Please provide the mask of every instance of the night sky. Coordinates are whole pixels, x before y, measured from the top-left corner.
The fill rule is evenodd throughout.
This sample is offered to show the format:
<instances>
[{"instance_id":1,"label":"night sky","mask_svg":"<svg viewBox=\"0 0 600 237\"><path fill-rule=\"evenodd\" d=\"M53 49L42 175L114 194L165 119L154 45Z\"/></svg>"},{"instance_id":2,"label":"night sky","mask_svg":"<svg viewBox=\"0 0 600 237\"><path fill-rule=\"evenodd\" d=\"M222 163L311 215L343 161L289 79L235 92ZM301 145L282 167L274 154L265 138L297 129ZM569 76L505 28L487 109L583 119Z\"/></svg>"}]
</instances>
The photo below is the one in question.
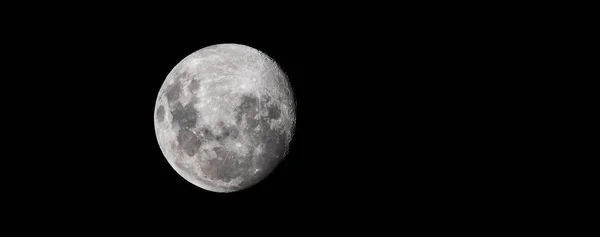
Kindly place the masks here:
<instances>
[{"instance_id":1,"label":"night sky","mask_svg":"<svg viewBox=\"0 0 600 237\"><path fill-rule=\"evenodd\" d=\"M469 202L488 195L483 189L495 181L480 179L496 168L490 162L501 154L482 138L491 128L482 121L492 116L481 109L493 105L481 99L492 90L473 78L481 78L483 74L476 70L485 66L478 54L470 54L464 49L469 43L458 39L469 32L450 27L441 21L423 19L397 22L383 19L376 24L357 20L336 20L311 22L284 22L278 27L248 27L241 25L205 27L200 24L174 24L158 19L131 17L122 12L107 18L79 13L74 16L30 23L23 27L15 27L7 45L18 50L13 71L20 75L6 85L10 92L29 90L28 96L13 97L7 105L21 117L9 117L20 131L12 149L18 153L17 165L5 165L12 177L11 187L17 188L15 200L26 200L47 213L66 212L78 216L87 216L93 213L112 213L123 218L165 211L173 215L192 216L196 213L218 213L237 208L259 209L268 212L341 213L360 210L434 210L457 207L454 203ZM221 43L237 43L256 48L273 58L288 76L297 101L296 131L290 146L289 154L270 176L252 188L229 194L212 193L195 186L179 176L167 162L158 145L154 131L153 112L158 91L171 69L186 56L204 47ZM478 85L477 96L472 93L472 85Z\"/></svg>"}]
</instances>

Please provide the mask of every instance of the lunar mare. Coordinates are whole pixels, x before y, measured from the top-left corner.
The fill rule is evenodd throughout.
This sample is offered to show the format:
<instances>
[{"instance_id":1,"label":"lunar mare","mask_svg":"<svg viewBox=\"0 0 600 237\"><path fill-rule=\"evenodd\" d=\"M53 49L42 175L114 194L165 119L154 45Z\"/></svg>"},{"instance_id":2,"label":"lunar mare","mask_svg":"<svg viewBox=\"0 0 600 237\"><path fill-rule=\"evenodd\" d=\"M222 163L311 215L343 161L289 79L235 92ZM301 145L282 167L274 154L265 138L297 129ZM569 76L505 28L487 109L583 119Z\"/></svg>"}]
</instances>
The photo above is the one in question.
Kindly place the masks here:
<instances>
[{"instance_id":1,"label":"lunar mare","mask_svg":"<svg viewBox=\"0 0 600 237\"><path fill-rule=\"evenodd\" d=\"M178 174L191 183L206 190L217 192L234 192L250 187L267 177L287 154L295 127L295 99L287 76L272 58L256 49L241 44L218 44L201 49L186 57L176 65L168 75L159 91L154 112L155 131L159 145L168 162Z\"/></svg>"}]
</instances>

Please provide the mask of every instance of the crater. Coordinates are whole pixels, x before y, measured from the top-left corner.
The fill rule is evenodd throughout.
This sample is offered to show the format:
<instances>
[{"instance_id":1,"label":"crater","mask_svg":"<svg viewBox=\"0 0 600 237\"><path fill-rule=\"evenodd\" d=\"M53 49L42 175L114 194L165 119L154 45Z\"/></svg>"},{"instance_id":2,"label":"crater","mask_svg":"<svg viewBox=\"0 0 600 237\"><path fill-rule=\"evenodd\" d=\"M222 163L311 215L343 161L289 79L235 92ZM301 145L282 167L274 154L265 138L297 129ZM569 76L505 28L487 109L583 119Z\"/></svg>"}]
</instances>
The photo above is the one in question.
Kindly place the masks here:
<instances>
[{"instance_id":1,"label":"crater","mask_svg":"<svg viewBox=\"0 0 600 237\"><path fill-rule=\"evenodd\" d=\"M164 121L165 111L164 107L161 105L160 105L157 110L156 113L157 118L158 122L162 122Z\"/></svg>"},{"instance_id":2,"label":"crater","mask_svg":"<svg viewBox=\"0 0 600 237\"><path fill-rule=\"evenodd\" d=\"M283 154L286 148L286 146L284 142L286 137L284 133L280 133L280 132L274 129L268 128L266 128L262 135L263 135L262 140L265 145L265 146L264 150L266 154L268 154L272 156L272 158L277 158Z\"/></svg>"}]
</instances>

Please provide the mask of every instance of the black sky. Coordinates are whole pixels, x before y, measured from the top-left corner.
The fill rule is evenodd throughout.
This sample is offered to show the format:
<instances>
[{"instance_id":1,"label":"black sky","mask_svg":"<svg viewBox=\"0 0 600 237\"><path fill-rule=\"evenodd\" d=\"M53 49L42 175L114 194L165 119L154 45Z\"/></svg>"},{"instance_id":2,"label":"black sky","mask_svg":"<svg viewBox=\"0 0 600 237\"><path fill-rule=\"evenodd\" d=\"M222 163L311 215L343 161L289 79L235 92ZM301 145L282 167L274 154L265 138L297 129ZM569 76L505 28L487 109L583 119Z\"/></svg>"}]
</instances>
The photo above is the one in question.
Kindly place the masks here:
<instances>
[{"instance_id":1,"label":"black sky","mask_svg":"<svg viewBox=\"0 0 600 237\"><path fill-rule=\"evenodd\" d=\"M480 150L491 145L480 137L491 128L474 126L492 115L480 110L494 103L480 100L493 90L475 77L496 78L496 71L480 72L488 66L482 59L485 36L462 24L452 24L441 19L401 16L394 21L387 13L381 21L345 20L311 21L307 20L283 21L281 26L259 27L263 22L239 22L235 25L206 28L199 24L164 21L157 17L102 14L89 16L77 12L73 17L42 19L12 27L7 46L18 52L11 70L20 75L7 84L16 91L29 90L31 95L11 100L9 106L25 116L9 118L23 130L14 149L29 159L17 160L18 165L5 167L29 167L31 174L16 173L13 185L32 200L43 197L36 205L51 210L67 210L84 215L91 213L129 213L135 215L156 210L178 213L218 212L225 206L264 208L277 211L324 211L373 210L455 208L448 203L470 201L475 190L490 184L476 180L494 168L475 157L497 157L498 149ZM185 181L167 163L158 146L154 132L153 111L159 88L171 69L184 57L201 48L218 43L239 43L259 49L273 58L288 75L297 99L297 127L288 156L268 178L254 187L240 192L226 195L205 191ZM473 35L483 39L478 42L465 35ZM484 163L476 169L469 168L478 162Z\"/></svg>"}]
</instances>

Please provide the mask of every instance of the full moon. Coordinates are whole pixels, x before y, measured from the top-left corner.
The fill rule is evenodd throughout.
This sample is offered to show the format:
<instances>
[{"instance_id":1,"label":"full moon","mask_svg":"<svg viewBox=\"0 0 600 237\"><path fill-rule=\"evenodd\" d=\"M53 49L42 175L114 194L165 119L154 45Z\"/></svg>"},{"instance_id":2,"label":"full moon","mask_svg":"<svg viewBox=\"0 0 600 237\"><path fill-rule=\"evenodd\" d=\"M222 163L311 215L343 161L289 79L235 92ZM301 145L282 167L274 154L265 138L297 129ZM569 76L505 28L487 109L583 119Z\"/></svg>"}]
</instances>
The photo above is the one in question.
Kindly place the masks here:
<instances>
[{"instance_id":1,"label":"full moon","mask_svg":"<svg viewBox=\"0 0 600 237\"><path fill-rule=\"evenodd\" d=\"M158 93L154 111L155 131L160 148L171 167L184 179L201 188L215 192L234 192L251 187L269 175L288 153L295 127L295 98L287 76L273 59L259 50L241 44L219 44L203 48L187 56L176 65L167 76Z\"/></svg>"}]
</instances>

